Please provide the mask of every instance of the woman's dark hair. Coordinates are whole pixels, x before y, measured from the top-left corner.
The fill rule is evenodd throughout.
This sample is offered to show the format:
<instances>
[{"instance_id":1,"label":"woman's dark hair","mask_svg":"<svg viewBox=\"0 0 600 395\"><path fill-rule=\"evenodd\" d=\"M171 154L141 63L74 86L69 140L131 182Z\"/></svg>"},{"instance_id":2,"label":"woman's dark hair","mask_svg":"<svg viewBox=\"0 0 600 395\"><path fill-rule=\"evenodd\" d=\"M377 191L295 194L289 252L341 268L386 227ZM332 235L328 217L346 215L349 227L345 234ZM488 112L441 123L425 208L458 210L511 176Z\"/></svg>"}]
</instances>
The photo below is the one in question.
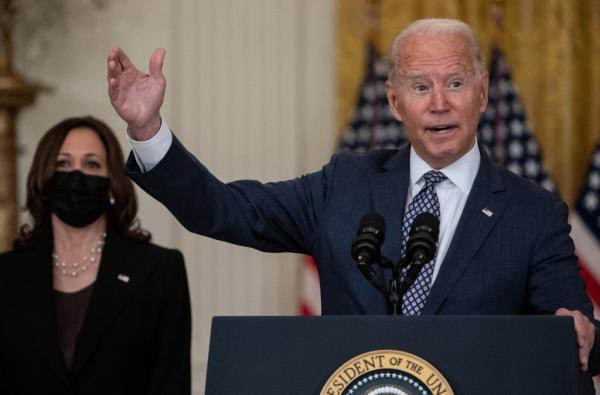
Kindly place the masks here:
<instances>
[{"instance_id":1,"label":"woman's dark hair","mask_svg":"<svg viewBox=\"0 0 600 395\"><path fill-rule=\"evenodd\" d=\"M107 212L108 227L116 231L123 236L132 239L149 241L152 235L141 227L139 221L136 217L137 211L137 202L133 184L123 171L124 157L119 143L111 129L103 122L90 116L69 118L64 120L49 129L44 135L38 144L27 179L27 192L25 208L31 216L31 224L23 225L20 229L19 236L15 243L16 247L25 245L51 232L51 211L47 196L55 170L57 157L60 149L66 137L71 130L77 128L88 128L96 133L105 147L110 191L115 202Z\"/></svg>"}]
</instances>

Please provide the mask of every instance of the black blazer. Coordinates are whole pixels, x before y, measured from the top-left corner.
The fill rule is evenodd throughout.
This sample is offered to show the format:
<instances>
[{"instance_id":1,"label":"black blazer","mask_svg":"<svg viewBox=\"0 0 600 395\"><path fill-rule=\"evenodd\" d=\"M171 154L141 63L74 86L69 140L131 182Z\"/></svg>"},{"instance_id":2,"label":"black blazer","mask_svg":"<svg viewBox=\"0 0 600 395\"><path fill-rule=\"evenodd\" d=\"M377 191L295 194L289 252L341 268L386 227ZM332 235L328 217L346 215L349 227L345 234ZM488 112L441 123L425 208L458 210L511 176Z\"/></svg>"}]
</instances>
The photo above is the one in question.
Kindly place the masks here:
<instances>
[{"instance_id":1,"label":"black blazer","mask_svg":"<svg viewBox=\"0 0 600 395\"><path fill-rule=\"evenodd\" d=\"M49 238L27 247L0 254L0 394L56 394L65 395L112 394L189 394L191 390L190 366L191 320L189 293L183 257L179 251L166 249L147 243L130 240L113 233L109 233L81 332L78 339L71 369L67 370L58 341L54 315L51 260L52 242ZM125 282L120 274L128 276L130 281Z\"/></svg>"}]
</instances>

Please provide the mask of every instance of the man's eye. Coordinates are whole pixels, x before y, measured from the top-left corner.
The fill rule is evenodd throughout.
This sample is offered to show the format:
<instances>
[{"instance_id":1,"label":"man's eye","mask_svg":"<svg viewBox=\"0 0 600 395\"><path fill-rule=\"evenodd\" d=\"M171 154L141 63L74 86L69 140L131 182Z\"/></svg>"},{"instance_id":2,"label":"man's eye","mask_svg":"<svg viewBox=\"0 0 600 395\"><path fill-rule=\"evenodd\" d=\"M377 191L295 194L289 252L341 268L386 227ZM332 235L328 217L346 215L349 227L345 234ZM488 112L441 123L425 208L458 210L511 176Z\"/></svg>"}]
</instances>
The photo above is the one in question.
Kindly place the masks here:
<instances>
[{"instance_id":1,"label":"man's eye","mask_svg":"<svg viewBox=\"0 0 600 395\"><path fill-rule=\"evenodd\" d=\"M455 80L450 83L450 87L453 88L457 88L462 86L463 85L462 81Z\"/></svg>"},{"instance_id":2,"label":"man's eye","mask_svg":"<svg viewBox=\"0 0 600 395\"><path fill-rule=\"evenodd\" d=\"M428 89L428 87L424 85L417 85L414 87L415 91L420 92L426 92Z\"/></svg>"}]
</instances>

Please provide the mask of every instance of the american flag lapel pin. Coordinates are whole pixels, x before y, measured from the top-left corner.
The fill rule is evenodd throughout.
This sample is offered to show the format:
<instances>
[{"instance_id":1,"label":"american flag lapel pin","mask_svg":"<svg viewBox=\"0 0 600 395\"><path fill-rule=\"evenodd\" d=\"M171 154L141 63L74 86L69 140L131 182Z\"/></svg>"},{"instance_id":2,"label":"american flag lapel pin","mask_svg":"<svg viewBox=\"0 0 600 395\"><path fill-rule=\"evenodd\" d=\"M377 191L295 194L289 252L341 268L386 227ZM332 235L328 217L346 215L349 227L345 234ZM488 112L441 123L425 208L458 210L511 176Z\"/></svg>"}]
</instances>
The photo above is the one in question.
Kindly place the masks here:
<instances>
[{"instance_id":1,"label":"american flag lapel pin","mask_svg":"<svg viewBox=\"0 0 600 395\"><path fill-rule=\"evenodd\" d=\"M482 211L482 213L488 217L492 217L493 216L493 212L487 208L483 208Z\"/></svg>"},{"instance_id":2,"label":"american flag lapel pin","mask_svg":"<svg viewBox=\"0 0 600 395\"><path fill-rule=\"evenodd\" d=\"M125 283L128 283L130 281L130 277L124 274L120 274L117 276L119 280Z\"/></svg>"}]
</instances>

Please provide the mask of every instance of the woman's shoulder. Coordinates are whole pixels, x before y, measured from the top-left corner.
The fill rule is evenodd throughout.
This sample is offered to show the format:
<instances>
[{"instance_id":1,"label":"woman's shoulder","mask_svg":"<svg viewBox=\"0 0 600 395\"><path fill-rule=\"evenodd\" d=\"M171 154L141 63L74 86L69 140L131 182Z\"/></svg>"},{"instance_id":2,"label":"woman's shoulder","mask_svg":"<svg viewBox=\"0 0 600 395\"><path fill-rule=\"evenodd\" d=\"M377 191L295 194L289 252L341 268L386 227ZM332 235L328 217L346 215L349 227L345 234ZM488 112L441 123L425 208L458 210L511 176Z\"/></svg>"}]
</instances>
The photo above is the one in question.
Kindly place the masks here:
<instances>
[{"instance_id":1,"label":"woman's shoulder","mask_svg":"<svg viewBox=\"0 0 600 395\"><path fill-rule=\"evenodd\" d=\"M15 278L21 279L32 274L37 272L36 268L40 262L46 261L50 262L52 251L51 243L39 241L0 253L0 287L4 290L14 288Z\"/></svg>"},{"instance_id":2,"label":"woman's shoulder","mask_svg":"<svg viewBox=\"0 0 600 395\"><path fill-rule=\"evenodd\" d=\"M16 260L28 259L32 255L40 254L44 254L51 250L51 242L47 237L42 239L34 240L29 242L25 244L21 244L17 247L13 247L12 249L0 253L0 264L4 264L8 262L12 262Z\"/></svg>"},{"instance_id":3,"label":"woman's shoulder","mask_svg":"<svg viewBox=\"0 0 600 395\"><path fill-rule=\"evenodd\" d=\"M147 260L158 261L159 263L164 262L179 262L183 263L183 255L178 249L164 247L153 243L152 242L139 240L128 238L118 235L109 235L107 238L107 243L115 243L115 247L120 249L127 250L132 254L141 258L143 257Z\"/></svg>"},{"instance_id":4,"label":"woman's shoulder","mask_svg":"<svg viewBox=\"0 0 600 395\"><path fill-rule=\"evenodd\" d=\"M15 250L13 247L13 249L0 253L0 263L13 259L15 259L16 256L18 256L17 253L18 250Z\"/></svg>"},{"instance_id":5,"label":"woman's shoulder","mask_svg":"<svg viewBox=\"0 0 600 395\"><path fill-rule=\"evenodd\" d=\"M129 247L138 249L145 250L157 253L163 253L167 254L178 253L180 251L174 248L166 247L156 244L154 242L139 240L128 238L123 237L119 237L123 243L127 244Z\"/></svg>"},{"instance_id":6,"label":"woman's shoulder","mask_svg":"<svg viewBox=\"0 0 600 395\"><path fill-rule=\"evenodd\" d=\"M178 250L173 248L167 248L153 243L136 240L126 239L130 249L127 254L130 259L126 259L131 268L135 268L133 271L139 274L146 273L157 293L160 289L169 294L176 292L180 288L187 288L188 283L186 266L184 260L183 254Z\"/></svg>"},{"instance_id":7,"label":"woman's shoulder","mask_svg":"<svg viewBox=\"0 0 600 395\"><path fill-rule=\"evenodd\" d=\"M15 266L15 264L22 260L22 256L20 254L18 250L14 249L0 253L0 277L5 277L9 275L8 271L11 271L11 268Z\"/></svg>"}]
</instances>

